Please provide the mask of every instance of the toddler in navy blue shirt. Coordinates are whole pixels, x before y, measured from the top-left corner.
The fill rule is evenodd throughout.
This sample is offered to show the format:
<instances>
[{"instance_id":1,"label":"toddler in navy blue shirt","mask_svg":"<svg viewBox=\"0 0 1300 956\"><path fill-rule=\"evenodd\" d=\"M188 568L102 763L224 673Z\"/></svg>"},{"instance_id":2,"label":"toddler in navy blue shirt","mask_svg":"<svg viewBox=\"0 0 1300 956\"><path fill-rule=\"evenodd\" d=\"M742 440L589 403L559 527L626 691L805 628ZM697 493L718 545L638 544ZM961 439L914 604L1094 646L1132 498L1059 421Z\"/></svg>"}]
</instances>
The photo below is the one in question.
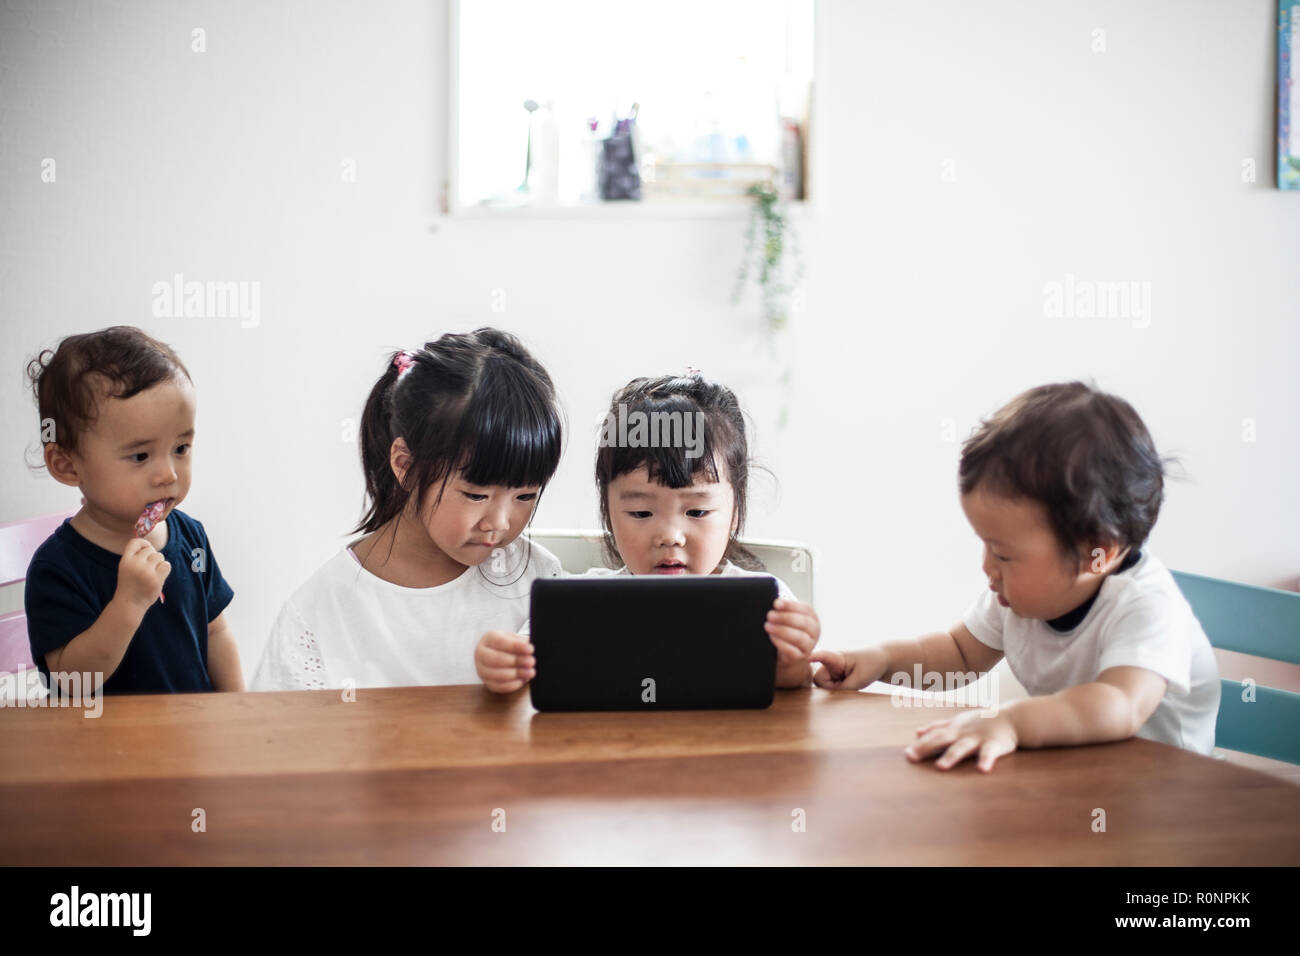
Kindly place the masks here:
<instances>
[{"instance_id":1,"label":"toddler in navy blue shirt","mask_svg":"<svg viewBox=\"0 0 1300 956\"><path fill-rule=\"evenodd\" d=\"M31 362L28 371L39 410L45 466L57 482L80 489L84 504L37 549L26 575L25 605L32 656L47 686L57 694L60 674L89 674L102 693L182 692L244 689L236 644L223 612L234 594L220 572L202 525L176 508L190 490L196 395L187 370L172 349L135 328L121 326L66 338Z\"/></svg>"}]
</instances>

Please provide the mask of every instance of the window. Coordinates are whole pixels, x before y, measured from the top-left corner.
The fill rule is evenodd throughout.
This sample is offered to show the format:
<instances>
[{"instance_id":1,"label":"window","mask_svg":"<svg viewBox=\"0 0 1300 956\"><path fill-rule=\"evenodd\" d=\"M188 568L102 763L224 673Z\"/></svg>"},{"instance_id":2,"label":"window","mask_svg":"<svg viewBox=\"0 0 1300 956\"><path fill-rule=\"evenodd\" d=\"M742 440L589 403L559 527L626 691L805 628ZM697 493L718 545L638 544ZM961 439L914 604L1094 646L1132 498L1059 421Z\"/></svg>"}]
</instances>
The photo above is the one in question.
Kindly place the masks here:
<instances>
[{"instance_id":1,"label":"window","mask_svg":"<svg viewBox=\"0 0 1300 956\"><path fill-rule=\"evenodd\" d=\"M589 0L466 0L453 5L452 127L449 196L453 209L570 208L665 204L687 205L704 200L736 202L756 181L772 182L789 199L804 198L809 103L813 76L813 0L666 0L648 5Z\"/></svg>"}]
</instances>

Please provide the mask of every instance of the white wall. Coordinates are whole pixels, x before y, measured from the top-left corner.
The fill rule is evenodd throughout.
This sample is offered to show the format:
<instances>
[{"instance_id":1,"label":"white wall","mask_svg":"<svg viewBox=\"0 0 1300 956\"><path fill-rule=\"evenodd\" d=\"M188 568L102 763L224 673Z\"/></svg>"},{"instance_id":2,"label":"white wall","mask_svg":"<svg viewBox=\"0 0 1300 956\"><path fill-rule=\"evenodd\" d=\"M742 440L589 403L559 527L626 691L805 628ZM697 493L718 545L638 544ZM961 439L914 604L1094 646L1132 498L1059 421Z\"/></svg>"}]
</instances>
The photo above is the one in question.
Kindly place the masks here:
<instances>
[{"instance_id":1,"label":"white wall","mask_svg":"<svg viewBox=\"0 0 1300 956\"><path fill-rule=\"evenodd\" d=\"M65 334L132 322L176 345L198 384L200 407L195 486L185 508L204 522L237 597L230 611L250 675L278 602L338 547L360 512L362 484L354 446L340 439L391 347L414 346L445 331L496 323L524 336L558 381L573 426L568 452L537 519L542 526L591 526L596 519L589 430L614 388L632 376L699 367L736 388L756 418L758 453L780 478L780 494L757 488L750 533L808 540L821 549L819 593L828 646L848 646L950 624L982 586L976 540L962 519L954 488L958 444L941 440L944 418L963 436L979 418L1028 385L1085 376L1133 401L1163 449L1180 453L1190 480L1173 484L1152 544L1170 565L1256 583L1293 586L1300 571L1300 443L1297 439L1300 198L1273 189L1274 1L819 3L813 209L801 219L809 303L784 347L796 362L789 427L775 428L781 397L752 302L731 306L743 221L442 221L431 231L445 165L447 11L443 3L165 3L4 5L0 45L1 522L76 505L76 495L22 463L37 441L36 415L20 374L25 358ZM180 272L190 279L260 281L262 321L153 319L150 286ZM1044 318L1043 284L1066 277L1151 282L1152 323ZM358 183L340 183L342 158L357 159ZM190 52L191 28L206 29L207 53ZM57 183L41 183L42 158L57 159ZM1259 182L1242 183L1242 158L1257 160ZM1106 30L1106 53L1090 52L1096 27ZM1256 421L1257 441L1241 441L1244 418ZM505 290L506 312L492 312L493 289ZM940 178L950 157L957 181Z\"/></svg>"}]
</instances>

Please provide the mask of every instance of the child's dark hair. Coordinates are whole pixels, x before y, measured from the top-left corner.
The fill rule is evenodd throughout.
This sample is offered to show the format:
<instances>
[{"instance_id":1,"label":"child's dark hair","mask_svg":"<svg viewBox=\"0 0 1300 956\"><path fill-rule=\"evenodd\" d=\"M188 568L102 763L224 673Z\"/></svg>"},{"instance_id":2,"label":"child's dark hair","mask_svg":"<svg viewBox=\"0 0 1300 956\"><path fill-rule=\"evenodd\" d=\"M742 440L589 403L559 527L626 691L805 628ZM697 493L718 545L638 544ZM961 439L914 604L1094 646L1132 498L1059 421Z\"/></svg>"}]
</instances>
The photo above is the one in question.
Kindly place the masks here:
<instances>
[{"instance_id":1,"label":"child's dark hair","mask_svg":"<svg viewBox=\"0 0 1300 956\"><path fill-rule=\"evenodd\" d=\"M154 386L181 376L190 380L188 371L174 350L135 327L115 326L94 332L72 335L61 340L55 349L46 349L28 363L26 372L37 405L43 433L46 421L54 424L53 441L66 451L76 452L82 435L95 424L99 402L105 398L128 399ZM52 440L43 434L43 444Z\"/></svg>"},{"instance_id":2,"label":"child's dark hair","mask_svg":"<svg viewBox=\"0 0 1300 956\"><path fill-rule=\"evenodd\" d=\"M743 413L732 390L696 374L635 379L614 393L604 428L619 420L621 408L645 421L672 421L674 416L701 415L701 442L698 456L688 456L684 443L632 444L602 439L599 443L595 467L605 558L614 568L622 564L612 531L608 497L609 485L618 477L645 466L650 480L673 489L688 487L702 474L715 483L719 478L718 459L723 463L733 490L736 523L723 558L748 570L764 570L760 561L737 541L745 522L749 474L751 467Z\"/></svg>"},{"instance_id":3,"label":"child's dark hair","mask_svg":"<svg viewBox=\"0 0 1300 956\"><path fill-rule=\"evenodd\" d=\"M417 509L422 507L427 490L436 485L439 503L446 480L458 469L466 481L479 486L544 487L557 469L562 449L561 416L550 376L514 335L492 328L482 328L466 334L446 334L413 353L393 353L385 370L366 400L360 432L361 455L370 505L354 532L374 532L402 513L413 493ZM389 463L392 444L403 437L413 463L400 484Z\"/></svg>"},{"instance_id":4,"label":"child's dark hair","mask_svg":"<svg viewBox=\"0 0 1300 956\"><path fill-rule=\"evenodd\" d=\"M983 423L963 445L959 468L959 485L962 495L979 488L1009 498L1023 497L1042 503L1064 554L1075 557L1081 549L1110 541L1137 549L1144 543L1157 519L1163 496L1165 466L1173 460L1161 458L1143 421L1128 402L1081 382L1038 386L1018 395Z\"/></svg>"}]
</instances>

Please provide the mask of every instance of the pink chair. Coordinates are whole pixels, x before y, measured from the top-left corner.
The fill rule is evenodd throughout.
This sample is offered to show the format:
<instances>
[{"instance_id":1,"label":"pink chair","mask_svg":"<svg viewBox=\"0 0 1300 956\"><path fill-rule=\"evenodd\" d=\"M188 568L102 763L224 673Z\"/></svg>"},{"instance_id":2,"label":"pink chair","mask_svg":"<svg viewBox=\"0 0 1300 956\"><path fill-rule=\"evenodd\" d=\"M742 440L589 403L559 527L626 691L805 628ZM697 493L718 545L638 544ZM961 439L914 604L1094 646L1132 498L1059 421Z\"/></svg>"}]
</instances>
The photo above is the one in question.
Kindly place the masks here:
<instances>
[{"instance_id":1,"label":"pink chair","mask_svg":"<svg viewBox=\"0 0 1300 956\"><path fill-rule=\"evenodd\" d=\"M28 566L35 551L65 520L77 512L73 511L50 514L0 526L0 588L24 581ZM18 672L35 666L31 657L24 610L0 615L0 673Z\"/></svg>"}]
</instances>

